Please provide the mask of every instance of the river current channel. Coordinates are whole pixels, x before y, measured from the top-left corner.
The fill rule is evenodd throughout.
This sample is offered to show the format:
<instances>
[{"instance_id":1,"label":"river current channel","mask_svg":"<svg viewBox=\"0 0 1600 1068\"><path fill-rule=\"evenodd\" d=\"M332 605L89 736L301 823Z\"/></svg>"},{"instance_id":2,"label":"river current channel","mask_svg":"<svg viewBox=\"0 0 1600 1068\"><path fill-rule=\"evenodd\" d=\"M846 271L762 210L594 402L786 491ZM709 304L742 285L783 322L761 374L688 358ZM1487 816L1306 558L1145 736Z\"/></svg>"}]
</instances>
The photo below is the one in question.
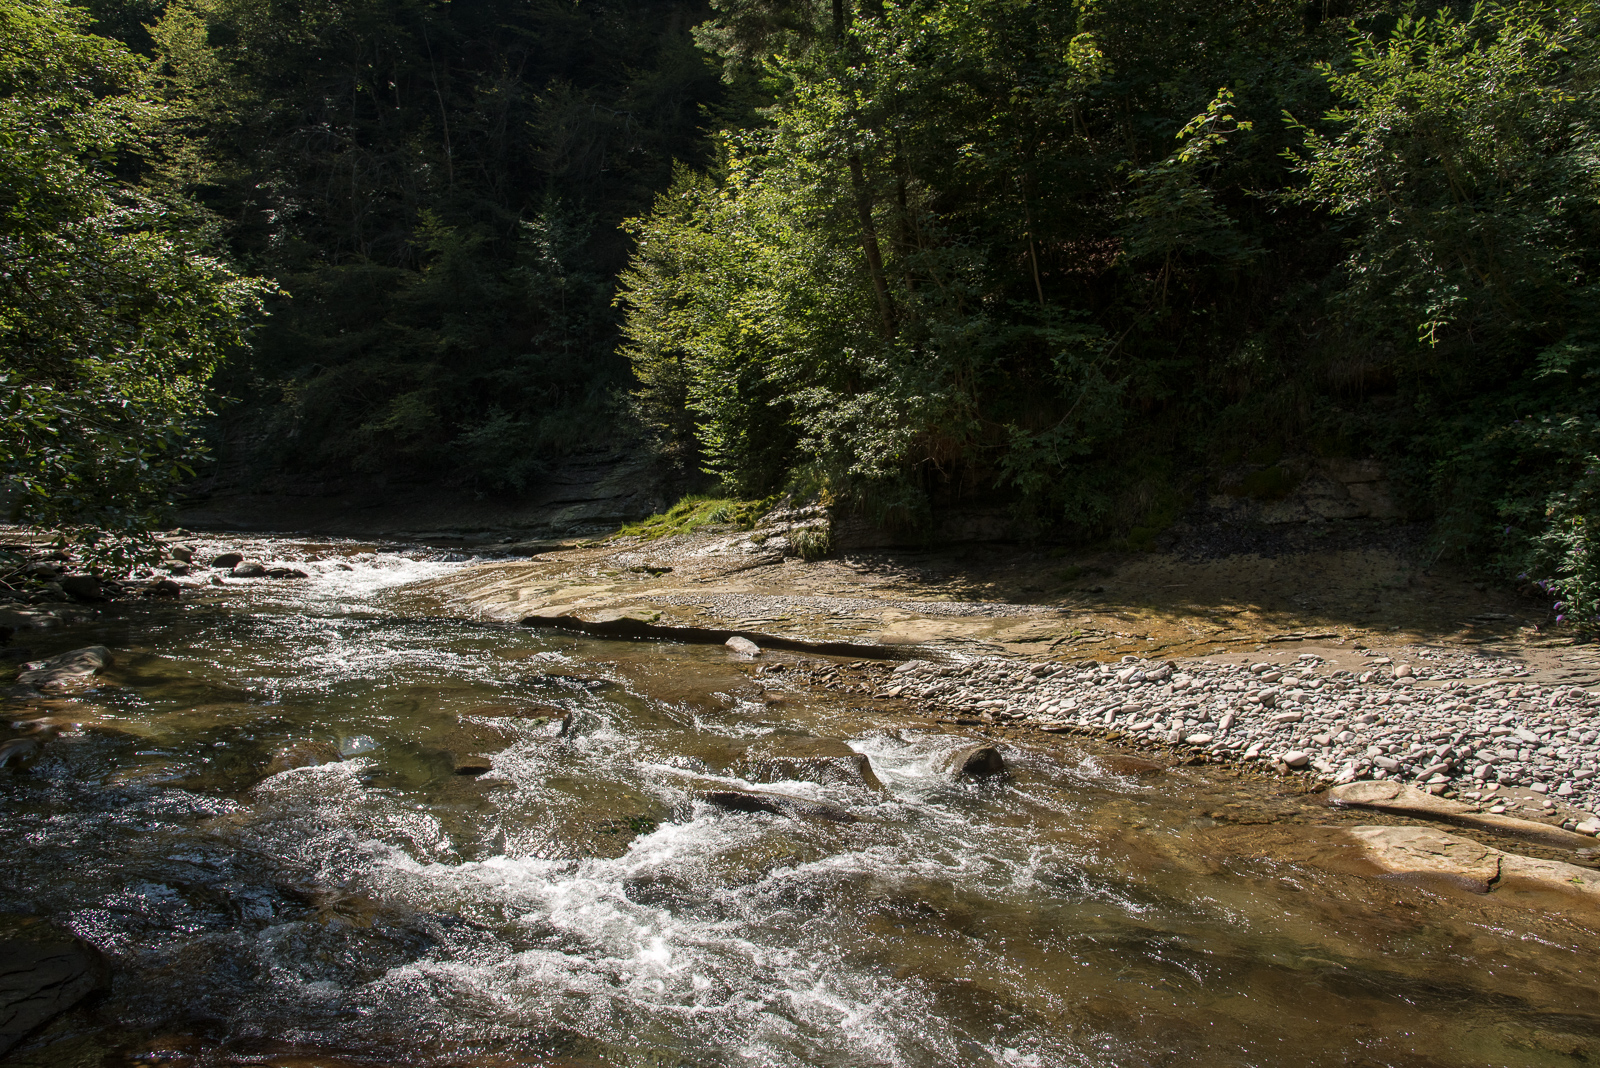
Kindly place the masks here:
<instances>
[{"instance_id":1,"label":"river current channel","mask_svg":"<svg viewBox=\"0 0 1600 1068\"><path fill-rule=\"evenodd\" d=\"M723 647L617 641L461 619L417 589L466 563L428 550L281 539L245 547L309 571L310 579L238 581L180 602L119 603L68 629L16 637L39 657L94 643L118 658L87 692L5 713L64 726L29 769L0 773L0 922L45 919L97 946L114 964L111 989L51 1024L6 1060L14 1065L577 1066L1568 1065L1600 1059L1596 920L1376 878L1348 859L1349 845L1302 803L1214 769L1182 768L1140 778L1083 743L1043 736L1002 742L1010 773L986 784L950 782L940 762L964 740L959 727L908 724L861 701L766 685ZM868 758L878 784L744 781L736 758L752 741L837 738ZM713 790L774 790L815 804L792 812L732 811L701 800ZM284 752L321 763L274 772ZM238 545L196 542L199 556Z\"/></svg>"}]
</instances>

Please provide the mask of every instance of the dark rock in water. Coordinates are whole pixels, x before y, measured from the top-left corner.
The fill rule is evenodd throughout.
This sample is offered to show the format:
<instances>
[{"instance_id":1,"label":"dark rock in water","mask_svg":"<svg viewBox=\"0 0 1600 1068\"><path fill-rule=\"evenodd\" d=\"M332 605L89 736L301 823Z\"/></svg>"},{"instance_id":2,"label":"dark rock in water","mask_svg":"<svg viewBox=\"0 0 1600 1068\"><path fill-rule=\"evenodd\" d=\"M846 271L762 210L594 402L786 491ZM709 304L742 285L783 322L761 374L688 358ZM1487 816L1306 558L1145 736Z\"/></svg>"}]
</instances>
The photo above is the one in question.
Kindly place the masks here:
<instances>
[{"instance_id":1,"label":"dark rock in water","mask_svg":"<svg viewBox=\"0 0 1600 1068\"><path fill-rule=\"evenodd\" d=\"M231 575L238 578L263 577L267 576L267 568L260 561L246 560L235 564L230 571Z\"/></svg>"},{"instance_id":2,"label":"dark rock in water","mask_svg":"<svg viewBox=\"0 0 1600 1068\"><path fill-rule=\"evenodd\" d=\"M354 569L351 565L344 563L335 563L335 569L343 571L353 571Z\"/></svg>"},{"instance_id":3,"label":"dark rock in water","mask_svg":"<svg viewBox=\"0 0 1600 1068\"><path fill-rule=\"evenodd\" d=\"M492 762L488 757L469 756L454 759L454 774L466 776L476 776L484 774L492 770Z\"/></svg>"},{"instance_id":4,"label":"dark rock in water","mask_svg":"<svg viewBox=\"0 0 1600 1068\"><path fill-rule=\"evenodd\" d=\"M103 646L92 646L70 651L44 661L29 663L16 680L20 684L46 690L67 688L87 681L113 662L111 651Z\"/></svg>"},{"instance_id":5,"label":"dark rock in water","mask_svg":"<svg viewBox=\"0 0 1600 1068\"><path fill-rule=\"evenodd\" d=\"M35 761L42 751L42 744L37 738L13 738L0 745L0 768L19 769Z\"/></svg>"},{"instance_id":6,"label":"dark rock in water","mask_svg":"<svg viewBox=\"0 0 1600 1068\"><path fill-rule=\"evenodd\" d=\"M746 750L737 765L738 774L752 782L807 781L823 784L850 784L876 789L881 787L867 757L852 750L841 740L801 737L778 737L759 740Z\"/></svg>"},{"instance_id":7,"label":"dark rock in water","mask_svg":"<svg viewBox=\"0 0 1600 1068\"><path fill-rule=\"evenodd\" d=\"M614 688L617 684L611 680L599 677L557 674L537 674L524 677L524 681L536 686L553 687L591 692Z\"/></svg>"},{"instance_id":8,"label":"dark rock in water","mask_svg":"<svg viewBox=\"0 0 1600 1068\"><path fill-rule=\"evenodd\" d=\"M190 547L182 545L173 545L168 547L168 554L170 558L188 564L194 561L193 551Z\"/></svg>"},{"instance_id":9,"label":"dark rock in water","mask_svg":"<svg viewBox=\"0 0 1600 1068\"><path fill-rule=\"evenodd\" d=\"M266 775L271 775L297 768L321 766L342 761L343 757L336 747L328 743L302 742L286 746L278 750L266 770Z\"/></svg>"},{"instance_id":10,"label":"dark rock in water","mask_svg":"<svg viewBox=\"0 0 1600 1068\"><path fill-rule=\"evenodd\" d=\"M277 579L304 579L309 577L307 573L299 569L284 567L274 567L266 569L266 577Z\"/></svg>"},{"instance_id":11,"label":"dark rock in water","mask_svg":"<svg viewBox=\"0 0 1600 1068\"><path fill-rule=\"evenodd\" d=\"M794 818L822 819L834 822L855 822L860 818L840 807L781 794L747 791L720 790L701 793L700 798L708 803L730 811L755 812L769 812Z\"/></svg>"},{"instance_id":12,"label":"dark rock in water","mask_svg":"<svg viewBox=\"0 0 1600 1068\"><path fill-rule=\"evenodd\" d=\"M36 1028L72 1007L90 993L106 986L109 970L101 955L82 941L61 939L41 940L8 939L0 942L0 1056L4 1054Z\"/></svg>"},{"instance_id":13,"label":"dark rock in water","mask_svg":"<svg viewBox=\"0 0 1600 1068\"><path fill-rule=\"evenodd\" d=\"M187 576L190 572L190 565L184 562L176 560L163 560L160 566L170 574L180 576Z\"/></svg>"},{"instance_id":14,"label":"dark rock in water","mask_svg":"<svg viewBox=\"0 0 1600 1068\"><path fill-rule=\"evenodd\" d=\"M150 583L142 591L142 596L151 597L176 598L180 595L181 585L170 579L160 579Z\"/></svg>"},{"instance_id":15,"label":"dark rock in water","mask_svg":"<svg viewBox=\"0 0 1600 1068\"><path fill-rule=\"evenodd\" d=\"M98 578L90 574L68 575L58 581L65 594L75 599L87 601L102 601L107 599Z\"/></svg>"},{"instance_id":16,"label":"dark rock in water","mask_svg":"<svg viewBox=\"0 0 1600 1068\"><path fill-rule=\"evenodd\" d=\"M244 559L241 553L233 552L227 552L214 557L210 562L211 567L219 569L230 569L241 563Z\"/></svg>"},{"instance_id":17,"label":"dark rock in water","mask_svg":"<svg viewBox=\"0 0 1600 1068\"><path fill-rule=\"evenodd\" d=\"M965 747L952 754L947 765L947 773L953 778L986 778L1003 774L1007 768L998 747L986 744L978 744Z\"/></svg>"}]
</instances>

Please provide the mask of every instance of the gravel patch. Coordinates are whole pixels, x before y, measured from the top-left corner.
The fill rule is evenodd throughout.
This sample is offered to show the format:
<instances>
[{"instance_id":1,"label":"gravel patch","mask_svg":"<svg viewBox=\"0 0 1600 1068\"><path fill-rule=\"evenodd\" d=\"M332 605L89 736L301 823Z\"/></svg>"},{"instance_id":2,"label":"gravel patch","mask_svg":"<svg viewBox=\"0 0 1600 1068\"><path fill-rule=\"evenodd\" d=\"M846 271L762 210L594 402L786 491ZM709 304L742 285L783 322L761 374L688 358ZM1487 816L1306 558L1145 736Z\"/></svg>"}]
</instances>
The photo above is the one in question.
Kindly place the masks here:
<instances>
[{"instance_id":1,"label":"gravel patch","mask_svg":"<svg viewBox=\"0 0 1600 1068\"><path fill-rule=\"evenodd\" d=\"M911 660L892 670L819 667L813 673L832 687L919 702L933 712L970 717L979 722L1032 724L1046 731L1115 734L1124 740L1173 747L1215 760L1254 763L1285 772L1301 769L1333 784L1391 778L1438 794L1450 789L1489 797L1498 786L1526 788L1563 805L1592 810L1600 805L1600 699L1580 686L1538 683L1518 661L1471 653L1414 648L1394 657L1370 656L1360 670L1331 669L1315 654L1302 654L1293 665L1222 663L1219 658L1179 664L1126 657L1119 663L1056 666L989 657L951 664ZM1585 834L1600 831L1600 817L1566 821Z\"/></svg>"}]
</instances>

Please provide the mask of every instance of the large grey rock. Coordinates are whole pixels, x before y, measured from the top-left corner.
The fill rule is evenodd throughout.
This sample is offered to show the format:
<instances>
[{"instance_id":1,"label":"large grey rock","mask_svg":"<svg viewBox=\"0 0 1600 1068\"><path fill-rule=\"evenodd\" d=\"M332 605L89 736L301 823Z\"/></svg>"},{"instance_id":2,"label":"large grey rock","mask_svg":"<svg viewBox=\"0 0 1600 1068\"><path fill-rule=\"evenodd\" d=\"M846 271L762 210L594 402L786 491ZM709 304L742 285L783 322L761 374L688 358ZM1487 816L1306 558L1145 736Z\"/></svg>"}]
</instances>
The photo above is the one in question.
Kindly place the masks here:
<instances>
[{"instance_id":1,"label":"large grey rock","mask_svg":"<svg viewBox=\"0 0 1600 1068\"><path fill-rule=\"evenodd\" d=\"M92 646L70 651L44 661L29 663L17 678L17 683L43 690L63 690L86 684L96 674L113 663L111 651L103 646Z\"/></svg>"},{"instance_id":2,"label":"large grey rock","mask_svg":"<svg viewBox=\"0 0 1600 1068\"><path fill-rule=\"evenodd\" d=\"M4 1055L30 1032L55 1016L71 1008L91 992L106 985L108 970L102 957L89 946L76 940L38 940L8 939L0 942L0 1055Z\"/></svg>"},{"instance_id":3,"label":"large grey rock","mask_svg":"<svg viewBox=\"0 0 1600 1068\"><path fill-rule=\"evenodd\" d=\"M750 746L739 761L738 772L752 782L808 781L823 784L843 784L864 786L876 789L881 786L866 756L852 750L842 741L831 739L789 737L763 739Z\"/></svg>"},{"instance_id":4,"label":"large grey rock","mask_svg":"<svg viewBox=\"0 0 1600 1068\"><path fill-rule=\"evenodd\" d=\"M244 559L241 553L235 552L226 552L211 559L210 566L219 569L230 569L241 563Z\"/></svg>"},{"instance_id":5,"label":"large grey rock","mask_svg":"<svg viewBox=\"0 0 1600 1068\"><path fill-rule=\"evenodd\" d=\"M743 656L752 657L759 655L761 651L754 641L736 635L728 638L724 644L729 649L736 654Z\"/></svg>"}]
</instances>

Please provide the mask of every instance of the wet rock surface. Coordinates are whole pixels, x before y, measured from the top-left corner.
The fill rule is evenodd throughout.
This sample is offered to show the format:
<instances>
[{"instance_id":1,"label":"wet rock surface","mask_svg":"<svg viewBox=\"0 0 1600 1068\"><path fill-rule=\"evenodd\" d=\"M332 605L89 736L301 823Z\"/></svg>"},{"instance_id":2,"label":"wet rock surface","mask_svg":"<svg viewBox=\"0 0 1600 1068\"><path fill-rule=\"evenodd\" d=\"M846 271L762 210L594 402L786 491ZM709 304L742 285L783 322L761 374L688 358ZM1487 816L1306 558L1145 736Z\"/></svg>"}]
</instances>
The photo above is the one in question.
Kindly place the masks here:
<instances>
[{"instance_id":1,"label":"wet rock surface","mask_svg":"<svg viewBox=\"0 0 1600 1068\"><path fill-rule=\"evenodd\" d=\"M759 783L803 781L825 784L846 784L876 789L882 788L868 757L855 751L845 742L834 739L791 737L780 737L758 741L745 750L735 766L739 774L749 781Z\"/></svg>"},{"instance_id":2,"label":"wet rock surface","mask_svg":"<svg viewBox=\"0 0 1600 1068\"><path fill-rule=\"evenodd\" d=\"M106 986L109 970L98 952L79 940L51 936L43 932L32 932L33 938L0 938L0 1057L5 1054L30 1033L54 1017L71 1008L91 993Z\"/></svg>"}]
</instances>

